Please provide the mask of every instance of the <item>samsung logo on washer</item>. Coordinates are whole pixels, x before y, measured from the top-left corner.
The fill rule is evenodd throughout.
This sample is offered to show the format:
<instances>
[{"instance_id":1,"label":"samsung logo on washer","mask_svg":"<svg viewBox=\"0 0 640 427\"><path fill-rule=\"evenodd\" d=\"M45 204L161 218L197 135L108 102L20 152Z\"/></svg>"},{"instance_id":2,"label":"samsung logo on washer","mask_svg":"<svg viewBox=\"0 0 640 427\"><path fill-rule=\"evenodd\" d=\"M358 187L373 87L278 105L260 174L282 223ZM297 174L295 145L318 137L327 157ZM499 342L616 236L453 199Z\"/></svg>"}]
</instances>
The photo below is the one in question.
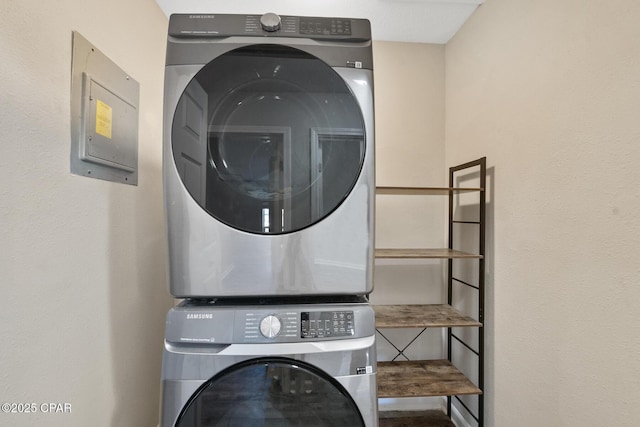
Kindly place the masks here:
<instances>
[{"instance_id":1,"label":"samsung logo on washer","mask_svg":"<svg viewBox=\"0 0 640 427\"><path fill-rule=\"evenodd\" d=\"M213 314L211 313L187 313L186 318L187 320L192 319L213 319Z\"/></svg>"},{"instance_id":2,"label":"samsung logo on washer","mask_svg":"<svg viewBox=\"0 0 640 427\"><path fill-rule=\"evenodd\" d=\"M214 19L215 17L215 15L189 15L189 18L192 19Z\"/></svg>"}]
</instances>

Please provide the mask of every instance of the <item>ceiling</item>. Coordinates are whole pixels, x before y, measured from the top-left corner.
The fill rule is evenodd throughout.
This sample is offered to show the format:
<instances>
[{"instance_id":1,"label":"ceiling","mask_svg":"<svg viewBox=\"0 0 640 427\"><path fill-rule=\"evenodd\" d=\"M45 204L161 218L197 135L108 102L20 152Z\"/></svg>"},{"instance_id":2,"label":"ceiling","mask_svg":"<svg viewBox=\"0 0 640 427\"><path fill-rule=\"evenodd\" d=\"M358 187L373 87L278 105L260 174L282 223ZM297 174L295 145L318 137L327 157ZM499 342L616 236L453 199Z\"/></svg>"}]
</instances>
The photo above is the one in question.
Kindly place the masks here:
<instances>
[{"instance_id":1,"label":"ceiling","mask_svg":"<svg viewBox=\"0 0 640 427\"><path fill-rule=\"evenodd\" d=\"M167 16L174 13L224 13L261 14L269 12L286 15L365 18L371 20L373 39L376 40L446 44L470 16L485 0L268 0L155 0Z\"/></svg>"}]
</instances>

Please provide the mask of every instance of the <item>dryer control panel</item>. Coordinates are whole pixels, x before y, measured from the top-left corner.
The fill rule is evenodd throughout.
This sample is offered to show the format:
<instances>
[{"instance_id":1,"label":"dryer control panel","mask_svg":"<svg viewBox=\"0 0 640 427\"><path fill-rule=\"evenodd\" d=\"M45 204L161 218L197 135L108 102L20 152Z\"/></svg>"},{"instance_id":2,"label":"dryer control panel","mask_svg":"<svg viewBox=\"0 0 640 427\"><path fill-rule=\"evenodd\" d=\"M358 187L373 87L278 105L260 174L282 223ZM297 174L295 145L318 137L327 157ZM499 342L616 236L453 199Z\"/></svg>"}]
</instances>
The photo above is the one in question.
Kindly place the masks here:
<instances>
[{"instance_id":1,"label":"dryer control panel","mask_svg":"<svg viewBox=\"0 0 640 427\"><path fill-rule=\"evenodd\" d=\"M274 13L269 13L262 15L205 14L172 14L169 25L169 36L178 37L207 37L255 36L298 37L329 40L351 41L355 42L371 40L370 22L364 19L317 17L281 16Z\"/></svg>"}]
</instances>

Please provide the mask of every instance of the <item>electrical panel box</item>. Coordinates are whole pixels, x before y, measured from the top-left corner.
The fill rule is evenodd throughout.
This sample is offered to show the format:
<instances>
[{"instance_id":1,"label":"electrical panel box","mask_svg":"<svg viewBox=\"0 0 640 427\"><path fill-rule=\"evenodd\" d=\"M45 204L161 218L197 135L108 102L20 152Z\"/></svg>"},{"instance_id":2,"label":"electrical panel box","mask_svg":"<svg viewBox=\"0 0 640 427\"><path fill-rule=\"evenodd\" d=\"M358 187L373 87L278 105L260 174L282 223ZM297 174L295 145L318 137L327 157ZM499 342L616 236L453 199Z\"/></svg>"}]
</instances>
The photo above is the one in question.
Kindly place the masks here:
<instances>
[{"instance_id":1,"label":"electrical panel box","mask_svg":"<svg viewBox=\"0 0 640 427\"><path fill-rule=\"evenodd\" d=\"M71 93L71 153L70 158L71 172L80 175L133 185L137 185L138 171L138 124L139 84L77 32L73 32L72 82Z\"/></svg>"}]
</instances>

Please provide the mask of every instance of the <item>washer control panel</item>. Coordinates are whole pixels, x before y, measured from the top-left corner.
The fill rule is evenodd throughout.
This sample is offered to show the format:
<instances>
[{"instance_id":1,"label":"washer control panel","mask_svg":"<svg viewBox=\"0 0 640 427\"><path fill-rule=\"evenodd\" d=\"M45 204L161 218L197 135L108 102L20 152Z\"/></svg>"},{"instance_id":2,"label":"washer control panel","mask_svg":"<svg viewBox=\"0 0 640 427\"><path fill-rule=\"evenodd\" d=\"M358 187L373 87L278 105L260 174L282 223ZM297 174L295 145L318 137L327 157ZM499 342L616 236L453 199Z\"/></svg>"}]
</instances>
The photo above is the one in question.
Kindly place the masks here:
<instances>
[{"instance_id":1,"label":"washer control panel","mask_svg":"<svg viewBox=\"0 0 640 427\"><path fill-rule=\"evenodd\" d=\"M244 327L243 335L244 341L260 341L264 339L273 340L277 338L281 340L294 339L298 337L298 313L294 311L274 312L270 312L266 313L261 310L243 312Z\"/></svg>"},{"instance_id":2,"label":"washer control panel","mask_svg":"<svg viewBox=\"0 0 640 427\"><path fill-rule=\"evenodd\" d=\"M291 343L307 341L341 340L368 337L375 334L375 322L373 310L368 304L287 304L273 305L228 305L212 306L208 304L199 305L183 303L169 310L167 317L165 338L167 342L194 345L216 345L264 343Z\"/></svg>"},{"instance_id":3,"label":"washer control panel","mask_svg":"<svg viewBox=\"0 0 640 427\"><path fill-rule=\"evenodd\" d=\"M301 312L301 338L317 338L340 337L350 336L354 335L354 315L353 311L323 311L319 312Z\"/></svg>"},{"instance_id":4,"label":"washer control panel","mask_svg":"<svg viewBox=\"0 0 640 427\"><path fill-rule=\"evenodd\" d=\"M259 312L244 312L244 339L248 341L259 341L263 339L274 340L280 337L279 341L298 338L309 339L351 337L355 334L354 311L304 311L298 312L286 311L284 312L275 312L267 314Z\"/></svg>"},{"instance_id":5,"label":"washer control panel","mask_svg":"<svg viewBox=\"0 0 640 427\"><path fill-rule=\"evenodd\" d=\"M276 337L281 333L282 324L279 319L279 318L273 315L268 315L261 320L260 325L260 332L265 338L269 338L271 339Z\"/></svg>"}]
</instances>

